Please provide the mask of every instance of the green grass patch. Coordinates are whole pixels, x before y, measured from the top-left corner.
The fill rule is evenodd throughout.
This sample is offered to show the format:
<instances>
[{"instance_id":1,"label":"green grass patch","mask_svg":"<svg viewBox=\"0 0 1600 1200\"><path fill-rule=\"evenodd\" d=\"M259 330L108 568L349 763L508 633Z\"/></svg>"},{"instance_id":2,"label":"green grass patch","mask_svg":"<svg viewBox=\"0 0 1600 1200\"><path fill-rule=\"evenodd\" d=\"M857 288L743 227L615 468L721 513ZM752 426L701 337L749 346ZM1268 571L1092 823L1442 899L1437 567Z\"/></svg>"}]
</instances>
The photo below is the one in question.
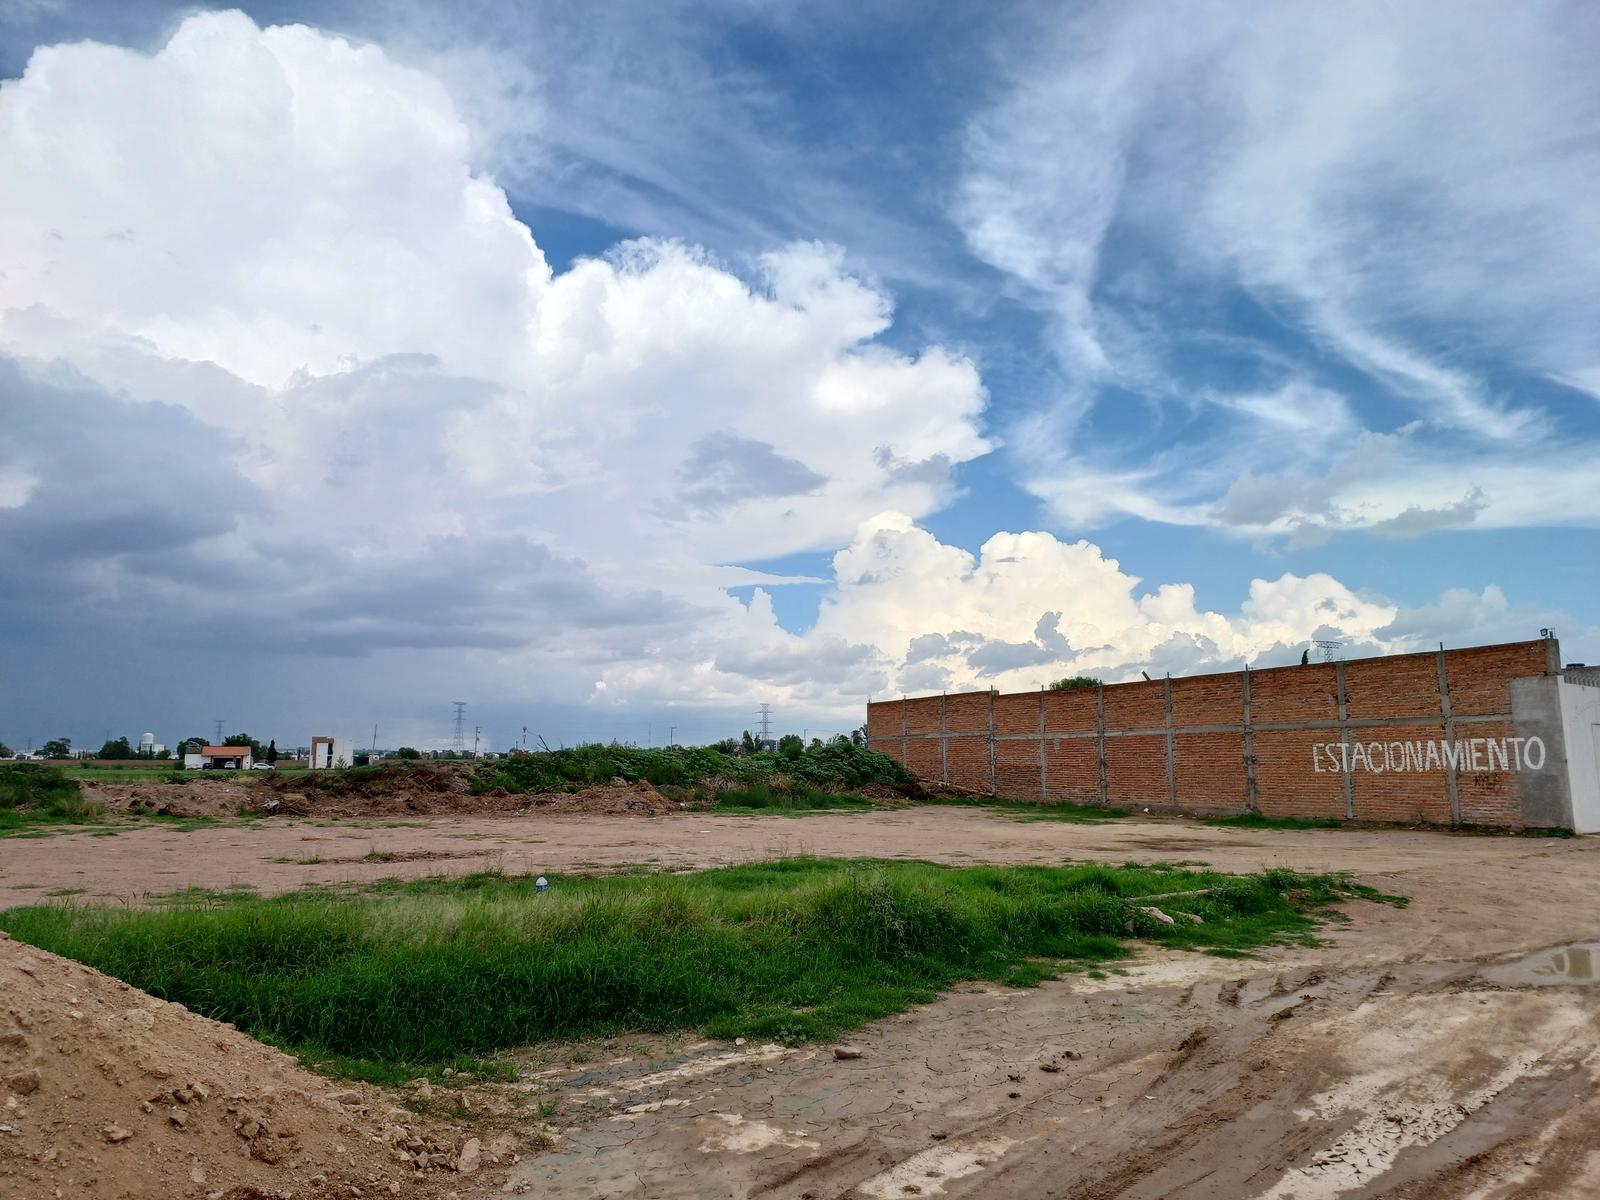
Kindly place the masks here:
<instances>
[{"instance_id":1,"label":"green grass patch","mask_svg":"<svg viewBox=\"0 0 1600 1200\"><path fill-rule=\"evenodd\" d=\"M1059 821L1088 824L1105 822L1126 818L1131 814L1123 810L1068 802L1036 802L996 797L974 797L945 795L930 798L925 802L932 804L990 809L1017 820L1028 821Z\"/></svg>"},{"instance_id":2,"label":"green grass patch","mask_svg":"<svg viewBox=\"0 0 1600 1200\"><path fill-rule=\"evenodd\" d=\"M57 767L33 763L0 764L0 836L41 836L51 826L88 824L103 819L105 812L103 805L84 798L77 782Z\"/></svg>"},{"instance_id":3,"label":"green grass patch","mask_svg":"<svg viewBox=\"0 0 1600 1200\"><path fill-rule=\"evenodd\" d=\"M478 1058L513 1046L642 1030L694 1029L719 1038L740 1035L791 1041L821 1038L930 999L959 979L983 979L1021 986L1051 977L1064 964L1104 964L1127 955L1131 937L1194 950L1245 953L1280 941L1310 942L1327 905L1356 893L1342 879L1274 871L1239 877L1204 871L1100 866L949 868L925 863L801 858L691 873L561 877L541 896L530 877L491 873L393 882L360 890L314 889L271 898L205 893L153 910L61 905L19 908L0 914L0 925L20 940L60 953L349 1074ZM1150 897L1178 921L1167 926L1140 911L1139 898Z\"/></svg>"},{"instance_id":4,"label":"green grass patch","mask_svg":"<svg viewBox=\"0 0 1600 1200\"><path fill-rule=\"evenodd\" d=\"M1344 828L1345 822L1334 818L1270 817L1254 811L1222 817L1206 819L1202 823L1214 826L1233 828L1289 830L1330 829Z\"/></svg>"},{"instance_id":5,"label":"green grass patch","mask_svg":"<svg viewBox=\"0 0 1600 1200\"><path fill-rule=\"evenodd\" d=\"M715 811L737 813L776 813L793 815L821 810L871 810L876 806L860 796L847 795L807 786L778 790L760 783L741 788L721 790L715 794Z\"/></svg>"}]
</instances>

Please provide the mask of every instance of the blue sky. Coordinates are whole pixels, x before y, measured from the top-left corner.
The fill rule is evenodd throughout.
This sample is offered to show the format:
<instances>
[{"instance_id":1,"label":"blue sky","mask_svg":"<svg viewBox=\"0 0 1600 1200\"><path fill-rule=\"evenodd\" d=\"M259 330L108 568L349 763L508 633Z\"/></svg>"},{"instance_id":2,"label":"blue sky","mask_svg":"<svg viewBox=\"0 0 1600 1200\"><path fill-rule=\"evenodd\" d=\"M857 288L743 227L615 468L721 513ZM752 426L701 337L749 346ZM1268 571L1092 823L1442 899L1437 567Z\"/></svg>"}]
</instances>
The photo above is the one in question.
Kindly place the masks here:
<instances>
[{"instance_id":1,"label":"blue sky","mask_svg":"<svg viewBox=\"0 0 1600 1200\"><path fill-rule=\"evenodd\" d=\"M295 740L314 723L436 742L461 696L504 743L530 721L564 739L718 736L766 700L796 729L850 728L866 694L1032 685L1064 672L1123 678L1293 660L1312 637L1338 637L1353 655L1522 638L1554 626L1570 659L1600 660L1600 81L1600 12L1579 3L1361 5L1262 11L1238 3L925 6L898 4L247 4L237 8L31 0L0 17L0 153L19 182L0 207L0 548L5 548L0 741L193 731L217 715Z\"/></svg>"}]
</instances>

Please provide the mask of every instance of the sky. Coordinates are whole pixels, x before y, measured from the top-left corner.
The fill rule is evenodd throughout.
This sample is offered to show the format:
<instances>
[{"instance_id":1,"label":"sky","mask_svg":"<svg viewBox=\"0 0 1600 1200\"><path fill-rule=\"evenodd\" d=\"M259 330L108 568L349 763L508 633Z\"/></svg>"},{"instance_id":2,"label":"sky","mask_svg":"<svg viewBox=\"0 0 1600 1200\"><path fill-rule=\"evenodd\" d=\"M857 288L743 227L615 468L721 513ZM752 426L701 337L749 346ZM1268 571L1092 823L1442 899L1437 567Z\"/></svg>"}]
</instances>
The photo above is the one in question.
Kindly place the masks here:
<instances>
[{"instance_id":1,"label":"sky","mask_svg":"<svg viewBox=\"0 0 1600 1200\"><path fill-rule=\"evenodd\" d=\"M1554 628L1568 661L1600 661L1600 6L1579 2L1250 5L1241 2L921 5L876 0L382 3L6 0L0 17L0 743L154 734L168 743L224 727L303 746L312 734L445 748L457 699L486 747L595 740L706 742L752 728L768 703L775 732L833 735L861 724L867 699L974 688L1029 689L1073 673L1114 680L1292 663L1319 638L1349 657L1531 638Z\"/></svg>"}]
</instances>

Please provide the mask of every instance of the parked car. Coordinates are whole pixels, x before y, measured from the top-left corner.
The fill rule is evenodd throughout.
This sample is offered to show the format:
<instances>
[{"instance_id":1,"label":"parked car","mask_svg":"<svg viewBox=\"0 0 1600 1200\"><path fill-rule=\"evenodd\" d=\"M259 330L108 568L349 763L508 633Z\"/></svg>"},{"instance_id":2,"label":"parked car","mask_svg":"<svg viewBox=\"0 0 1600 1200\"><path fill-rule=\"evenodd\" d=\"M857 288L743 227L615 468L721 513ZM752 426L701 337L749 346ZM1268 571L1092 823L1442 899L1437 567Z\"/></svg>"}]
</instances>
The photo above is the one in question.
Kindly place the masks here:
<instances>
[{"instance_id":1,"label":"parked car","mask_svg":"<svg viewBox=\"0 0 1600 1200\"><path fill-rule=\"evenodd\" d=\"M275 765L263 762L257 762L252 765L251 769L259 771L271 771L275 770Z\"/></svg>"}]
</instances>

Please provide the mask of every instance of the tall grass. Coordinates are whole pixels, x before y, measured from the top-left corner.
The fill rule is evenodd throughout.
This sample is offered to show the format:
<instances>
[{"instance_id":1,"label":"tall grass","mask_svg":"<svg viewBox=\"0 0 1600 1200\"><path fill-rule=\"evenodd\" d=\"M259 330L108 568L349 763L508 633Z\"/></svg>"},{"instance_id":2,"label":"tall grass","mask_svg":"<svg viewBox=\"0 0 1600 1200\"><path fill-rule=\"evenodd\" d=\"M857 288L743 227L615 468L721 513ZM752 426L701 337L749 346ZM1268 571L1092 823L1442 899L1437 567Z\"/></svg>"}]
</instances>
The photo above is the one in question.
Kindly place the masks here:
<instances>
[{"instance_id":1,"label":"tall grass","mask_svg":"<svg viewBox=\"0 0 1600 1200\"><path fill-rule=\"evenodd\" d=\"M51 824L78 824L96 820L104 816L104 806L82 796L78 783L54 766L31 763L0 764L0 835L25 831L32 826Z\"/></svg>"},{"instance_id":2,"label":"tall grass","mask_svg":"<svg viewBox=\"0 0 1600 1200\"><path fill-rule=\"evenodd\" d=\"M729 781L746 786L760 784L781 776L815 787L853 788L872 783L909 784L912 778L901 764L886 755L841 739L784 753L729 754L715 747L676 747L649 749L618 745L591 744L545 752L515 755L481 767L473 780L475 790L501 789L515 793L536 793L606 783L618 778L631 782L643 780L657 786L689 787L714 780Z\"/></svg>"},{"instance_id":3,"label":"tall grass","mask_svg":"<svg viewBox=\"0 0 1600 1200\"><path fill-rule=\"evenodd\" d=\"M19 908L0 914L0 925L23 941L80 960L151 992L312 1056L427 1064L527 1043L638 1029L696 1028L714 1036L823 1037L924 1000L963 977L1029 984L1053 973L1046 960L1088 963L1122 956L1128 936L1225 953L1310 935L1314 908L1346 894L1337 880L1276 872L1240 877L1165 868L946 868L923 863L794 859L694 874L561 878L542 896L527 878L486 875L388 884L382 896L303 892L271 899L237 897L215 906L146 911L70 906ZM1212 889L1159 902L1168 912L1196 912L1205 922L1165 925L1145 915L1131 897Z\"/></svg>"},{"instance_id":4,"label":"tall grass","mask_svg":"<svg viewBox=\"0 0 1600 1200\"><path fill-rule=\"evenodd\" d=\"M870 810L876 806L863 798L803 785L780 790L761 783L743 787L724 789L715 793L715 806L719 811L742 812L805 812L825 809Z\"/></svg>"}]
</instances>

